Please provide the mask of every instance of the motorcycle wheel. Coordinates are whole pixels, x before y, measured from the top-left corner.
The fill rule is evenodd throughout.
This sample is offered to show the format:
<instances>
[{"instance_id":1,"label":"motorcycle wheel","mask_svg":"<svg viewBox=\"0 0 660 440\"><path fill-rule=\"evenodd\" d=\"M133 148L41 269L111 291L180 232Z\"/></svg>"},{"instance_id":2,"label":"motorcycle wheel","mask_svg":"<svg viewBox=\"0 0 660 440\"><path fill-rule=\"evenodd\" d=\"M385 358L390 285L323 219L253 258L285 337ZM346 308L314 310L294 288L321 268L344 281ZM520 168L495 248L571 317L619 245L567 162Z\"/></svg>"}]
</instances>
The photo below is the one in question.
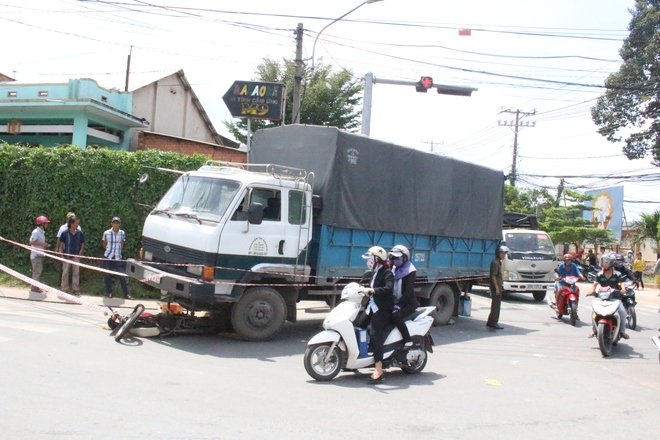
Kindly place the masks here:
<instances>
[{"instance_id":1,"label":"motorcycle wheel","mask_svg":"<svg viewBox=\"0 0 660 440\"><path fill-rule=\"evenodd\" d=\"M114 340L119 343L123 338L129 331L132 327L135 322L144 311L145 307L141 304L135 306L133 311L126 321L124 322L118 330Z\"/></svg>"},{"instance_id":2,"label":"motorcycle wheel","mask_svg":"<svg viewBox=\"0 0 660 440\"><path fill-rule=\"evenodd\" d=\"M637 322L636 313L634 306L630 305L629 305L627 309L627 320L626 324L629 329L634 330L635 330Z\"/></svg>"},{"instance_id":3,"label":"motorcycle wheel","mask_svg":"<svg viewBox=\"0 0 660 440\"><path fill-rule=\"evenodd\" d=\"M344 365L344 354L336 345L326 362L325 358L332 344L330 342L309 346L306 351L304 357L304 367L308 374L314 379L318 381L330 381L340 372Z\"/></svg>"},{"instance_id":4,"label":"motorcycle wheel","mask_svg":"<svg viewBox=\"0 0 660 440\"><path fill-rule=\"evenodd\" d=\"M598 337L599 347L603 357L607 357L611 355L613 344L613 342L609 328L607 327L605 323L598 323Z\"/></svg>"},{"instance_id":5,"label":"motorcycle wheel","mask_svg":"<svg viewBox=\"0 0 660 440\"><path fill-rule=\"evenodd\" d=\"M575 326L577 321L578 316L577 311L577 305L575 301L571 299L570 304L571 311L570 314L570 319L571 325Z\"/></svg>"},{"instance_id":6,"label":"motorcycle wheel","mask_svg":"<svg viewBox=\"0 0 660 440\"><path fill-rule=\"evenodd\" d=\"M401 369L404 373L411 374L418 374L422 372L426 365L428 360L428 353L424 349L424 354L423 359L414 364L408 365L401 365Z\"/></svg>"}]
</instances>

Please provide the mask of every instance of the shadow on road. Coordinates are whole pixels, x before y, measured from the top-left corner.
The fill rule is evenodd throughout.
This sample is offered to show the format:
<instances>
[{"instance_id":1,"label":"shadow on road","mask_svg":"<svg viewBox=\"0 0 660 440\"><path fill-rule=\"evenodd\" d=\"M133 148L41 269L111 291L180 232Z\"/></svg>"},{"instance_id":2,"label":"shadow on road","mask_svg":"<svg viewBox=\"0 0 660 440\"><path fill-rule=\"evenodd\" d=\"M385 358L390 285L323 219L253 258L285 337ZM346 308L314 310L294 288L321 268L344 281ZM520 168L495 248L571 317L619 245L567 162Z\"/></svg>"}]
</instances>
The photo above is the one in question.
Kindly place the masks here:
<instances>
[{"instance_id":1,"label":"shadow on road","mask_svg":"<svg viewBox=\"0 0 660 440\"><path fill-rule=\"evenodd\" d=\"M320 382L308 379L308 383L315 386L338 386L346 388L372 388L376 391L383 393L404 390L417 386L427 386L434 385L437 381L445 378L447 376L431 372L423 372L419 374L410 375L400 370L395 369L391 370L386 370L384 380L377 384L372 384L367 381L371 373L371 369L363 369L364 373L360 372L341 372L334 380L327 382Z\"/></svg>"}]
</instances>

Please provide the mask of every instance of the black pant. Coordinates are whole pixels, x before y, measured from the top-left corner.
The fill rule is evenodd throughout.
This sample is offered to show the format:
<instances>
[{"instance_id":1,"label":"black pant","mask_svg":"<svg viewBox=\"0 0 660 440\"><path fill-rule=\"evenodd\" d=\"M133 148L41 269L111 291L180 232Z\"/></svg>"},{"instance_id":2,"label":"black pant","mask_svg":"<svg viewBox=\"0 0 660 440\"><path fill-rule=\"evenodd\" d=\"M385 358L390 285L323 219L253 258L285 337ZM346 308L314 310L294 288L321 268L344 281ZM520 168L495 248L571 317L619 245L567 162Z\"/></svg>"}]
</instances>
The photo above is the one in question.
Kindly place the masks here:
<instances>
[{"instance_id":1,"label":"black pant","mask_svg":"<svg viewBox=\"0 0 660 440\"><path fill-rule=\"evenodd\" d=\"M634 272L634 275L636 279L636 284L638 287L641 283L641 288L644 289L643 276L643 272Z\"/></svg>"},{"instance_id":2,"label":"black pant","mask_svg":"<svg viewBox=\"0 0 660 440\"><path fill-rule=\"evenodd\" d=\"M365 312L360 319L358 327L365 329L370 327L370 338L373 349L374 357L374 362L382 362L383 358L383 347L387 334L384 332L391 321L391 310L384 310L380 309L375 313L368 314Z\"/></svg>"},{"instance_id":3,"label":"black pant","mask_svg":"<svg viewBox=\"0 0 660 440\"><path fill-rule=\"evenodd\" d=\"M405 323L406 318L412 314L416 310L408 308L404 308L392 313L391 317L392 321L402 334L403 340L405 342L410 341L411 339L409 331Z\"/></svg>"}]
</instances>

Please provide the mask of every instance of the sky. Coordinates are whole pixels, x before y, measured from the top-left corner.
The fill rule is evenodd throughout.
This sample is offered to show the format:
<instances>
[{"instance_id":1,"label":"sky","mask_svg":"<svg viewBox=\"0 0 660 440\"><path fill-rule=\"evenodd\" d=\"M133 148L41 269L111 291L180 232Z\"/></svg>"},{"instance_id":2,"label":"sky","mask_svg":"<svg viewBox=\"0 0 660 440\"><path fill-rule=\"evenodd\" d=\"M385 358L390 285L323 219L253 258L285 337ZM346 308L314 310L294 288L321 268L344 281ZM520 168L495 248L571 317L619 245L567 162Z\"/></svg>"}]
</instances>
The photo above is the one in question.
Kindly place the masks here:
<instances>
[{"instance_id":1,"label":"sky","mask_svg":"<svg viewBox=\"0 0 660 440\"><path fill-rule=\"evenodd\" d=\"M509 172L513 161L513 129L503 123L514 121L516 109L528 114L518 135L517 187L547 187L555 194L561 176L567 176L565 186L582 191L624 185L624 217L630 222L660 208L660 174L643 181L633 176L660 172L650 157L630 162L622 153L620 144L611 143L597 133L589 111L603 92L604 79L620 67L619 50L626 35L634 0L475 0L467 2L436 0L384 0L366 5L359 0L309 1L290 0L241 2L221 0L80 1L74 0L0 0L0 33L3 43L0 72L26 83L66 82L70 78L94 78L102 87L124 89L127 56L132 46L130 91L182 69L219 133L229 136L223 123L232 119L221 97L235 80L255 80L255 67L266 57L276 60L295 58L294 28L301 22L304 28L303 57L310 66L314 40L318 37L314 60L352 71L357 79L371 71L376 78L417 81L422 76L432 76L434 83L478 88L469 98L417 92L410 86L374 84L370 133L372 137ZM321 31L328 24L357 7L352 13ZM459 36L459 29L471 29L471 36Z\"/></svg>"}]
</instances>

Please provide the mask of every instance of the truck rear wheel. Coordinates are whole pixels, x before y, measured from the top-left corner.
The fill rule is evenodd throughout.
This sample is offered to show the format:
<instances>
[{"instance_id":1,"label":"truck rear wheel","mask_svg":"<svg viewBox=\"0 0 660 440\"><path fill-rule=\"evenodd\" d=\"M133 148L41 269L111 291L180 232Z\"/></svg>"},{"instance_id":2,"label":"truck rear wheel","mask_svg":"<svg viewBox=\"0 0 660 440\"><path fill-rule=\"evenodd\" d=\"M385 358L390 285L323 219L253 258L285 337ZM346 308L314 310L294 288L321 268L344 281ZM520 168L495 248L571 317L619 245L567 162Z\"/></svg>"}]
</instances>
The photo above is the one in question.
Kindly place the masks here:
<instances>
[{"instance_id":1,"label":"truck rear wheel","mask_svg":"<svg viewBox=\"0 0 660 440\"><path fill-rule=\"evenodd\" d=\"M454 311L455 301L454 293L450 286L446 284L439 284L432 291L429 302L429 306L435 306L436 310L431 315L434 319L434 325L444 325L448 324Z\"/></svg>"},{"instance_id":2,"label":"truck rear wheel","mask_svg":"<svg viewBox=\"0 0 660 440\"><path fill-rule=\"evenodd\" d=\"M243 294L238 302L233 305L231 316L231 322L237 334L244 339L251 341L264 341L272 338L280 329L284 323L286 318L286 304L283 298L275 289L268 287L254 287L246 290Z\"/></svg>"}]
</instances>

